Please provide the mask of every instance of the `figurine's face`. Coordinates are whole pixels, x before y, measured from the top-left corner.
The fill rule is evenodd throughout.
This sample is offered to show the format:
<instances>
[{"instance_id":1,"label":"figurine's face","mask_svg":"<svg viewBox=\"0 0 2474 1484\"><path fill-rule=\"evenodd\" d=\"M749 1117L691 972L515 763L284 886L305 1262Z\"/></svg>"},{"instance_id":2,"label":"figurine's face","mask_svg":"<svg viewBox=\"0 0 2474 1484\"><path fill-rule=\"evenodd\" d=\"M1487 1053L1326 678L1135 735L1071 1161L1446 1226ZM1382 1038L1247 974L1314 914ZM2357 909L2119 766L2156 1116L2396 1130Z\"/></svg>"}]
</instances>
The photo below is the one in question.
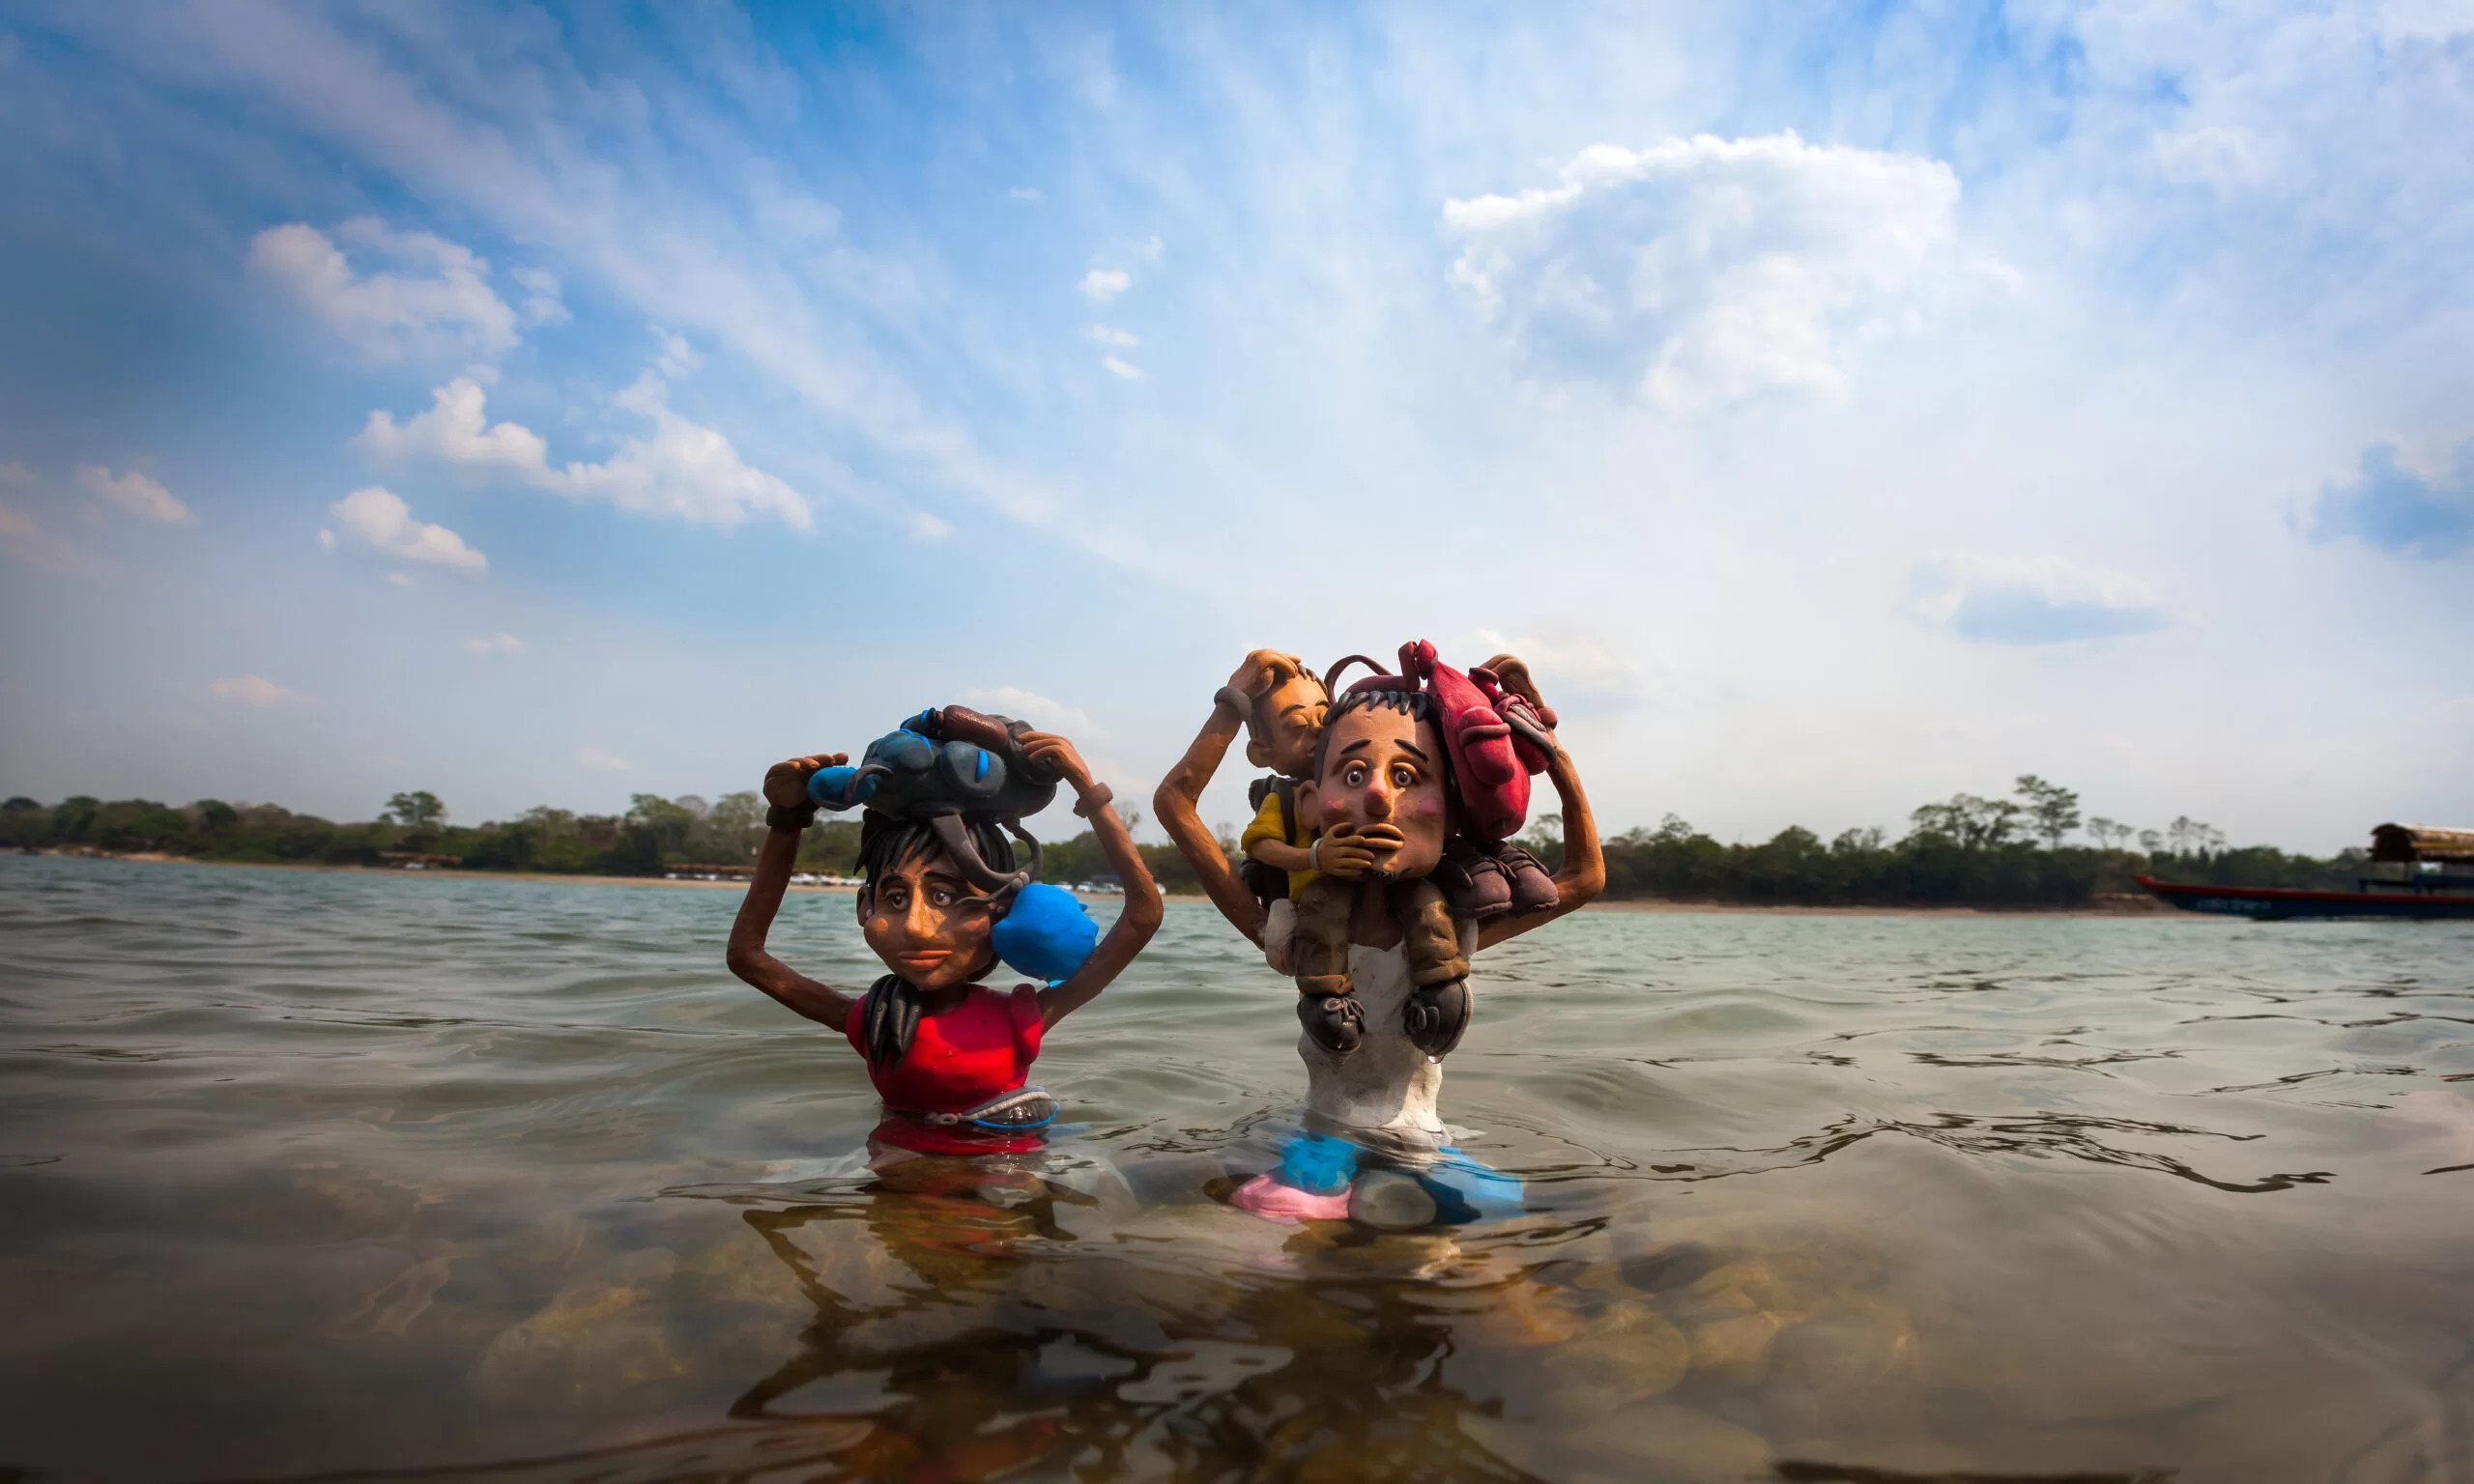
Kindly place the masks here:
<instances>
[{"instance_id":1,"label":"figurine's face","mask_svg":"<svg viewBox=\"0 0 2474 1484\"><path fill-rule=\"evenodd\" d=\"M992 966L991 898L964 879L942 849L916 852L874 878L864 890L861 911L865 940L891 971L921 990L935 990L970 983Z\"/></svg>"},{"instance_id":2,"label":"figurine's face","mask_svg":"<svg viewBox=\"0 0 2474 1484\"><path fill-rule=\"evenodd\" d=\"M1327 707L1328 698L1324 687L1310 676L1298 672L1276 687L1258 705L1256 716L1250 722L1249 762L1293 778L1304 775L1311 766L1315 744Z\"/></svg>"},{"instance_id":3,"label":"figurine's face","mask_svg":"<svg viewBox=\"0 0 2474 1484\"><path fill-rule=\"evenodd\" d=\"M1331 724L1322 772L1300 795L1309 799L1321 826L1327 832L1345 824L1369 842L1395 839L1396 847L1379 868L1392 878L1424 877L1439 863L1448 830L1443 747L1435 727L1386 705L1352 709Z\"/></svg>"}]
</instances>

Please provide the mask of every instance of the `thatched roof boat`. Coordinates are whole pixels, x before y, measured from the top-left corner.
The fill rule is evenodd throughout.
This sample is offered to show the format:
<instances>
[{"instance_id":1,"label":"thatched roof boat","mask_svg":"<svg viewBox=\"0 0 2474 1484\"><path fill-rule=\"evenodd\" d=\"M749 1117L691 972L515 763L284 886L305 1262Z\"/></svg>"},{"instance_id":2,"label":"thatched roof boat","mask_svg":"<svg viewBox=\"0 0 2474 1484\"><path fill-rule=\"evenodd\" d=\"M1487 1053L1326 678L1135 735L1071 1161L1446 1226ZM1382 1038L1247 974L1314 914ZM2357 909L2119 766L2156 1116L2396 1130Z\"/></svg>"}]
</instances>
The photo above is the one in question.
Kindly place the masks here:
<instances>
[{"instance_id":1,"label":"thatched roof boat","mask_svg":"<svg viewBox=\"0 0 2474 1484\"><path fill-rule=\"evenodd\" d=\"M2396 917L2474 919L2474 830L2388 823L2374 827L2369 871L2351 892L2170 883L2141 874L2139 883L2172 906L2189 911L2260 919Z\"/></svg>"}]
</instances>

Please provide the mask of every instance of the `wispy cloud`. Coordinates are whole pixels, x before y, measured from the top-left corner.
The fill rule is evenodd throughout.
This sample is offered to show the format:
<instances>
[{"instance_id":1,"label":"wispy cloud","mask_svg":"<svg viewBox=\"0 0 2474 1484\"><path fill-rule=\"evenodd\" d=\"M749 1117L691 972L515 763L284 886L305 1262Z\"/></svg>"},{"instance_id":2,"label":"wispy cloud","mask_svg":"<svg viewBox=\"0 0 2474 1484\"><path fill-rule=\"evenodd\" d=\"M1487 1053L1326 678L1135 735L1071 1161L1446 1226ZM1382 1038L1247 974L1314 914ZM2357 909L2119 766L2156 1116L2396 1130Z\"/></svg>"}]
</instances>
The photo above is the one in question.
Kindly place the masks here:
<instances>
[{"instance_id":1,"label":"wispy cloud","mask_svg":"<svg viewBox=\"0 0 2474 1484\"><path fill-rule=\"evenodd\" d=\"M612 772L625 772L633 769L632 762L618 756L597 746L589 745L580 749L577 755L577 761L582 766L599 771Z\"/></svg>"},{"instance_id":2,"label":"wispy cloud","mask_svg":"<svg viewBox=\"0 0 2474 1484\"><path fill-rule=\"evenodd\" d=\"M429 233L392 230L372 216L343 222L332 237L302 222L269 228L257 235L248 253L251 270L311 314L340 337L378 360L446 351L497 355L515 345L517 315L488 284L488 264L465 247ZM347 246L368 259L396 266L357 271L346 251ZM546 296L536 289L532 303L555 302L555 278Z\"/></svg>"},{"instance_id":3,"label":"wispy cloud","mask_svg":"<svg viewBox=\"0 0 2474 1484\"><path fill-rule=\"evenodd\" d=\"M158 481L139 471L131 471L116 475L102 466L79 466L76 475L79 486L97 498L123 510L162 524L194 525L198 519L193 512Z\"/></svg>"},{"instance_id":4,"label":"wispy cloud","mask_svg":"<svg viewBox=\"0 0 2474 1484\"><path fill-rule=\"evenodd\" d=\"M1128 290L1133 282L1130 274L1122 271L1094 269L1085 273L1076 286L1079 293L1095 304L1105 304Z\"/></svg>"},{"instance_id":5,"label":"wispy cloud","mask_svg":"<svg viewBox=\"0 0 2474 1484\"><path fill-rule=\"evenodd\" d=\"M962 699L968 705L1032 723L1037 728L1058 731L1074 738L1105 736L1085 711L1013 685L991 688L967 689L962 692Z\"/></svg>"},{"instance_id":6,"label":"wispy cloud","mask_svg":"<svg viewBox=\"0 0 2474 1484\"><path fill-rule=\"evenodd\" d=\"M1134 380L1140 379L1145 375L1140 368L1111 355L1102 357L1102 365L1113 374L1123 379Z\"/></svg>"},{"instance_id":7,"label":"wispy cloud","mask_svg":"<svg viewBox=\"0 0 2474 1484\"><path fill-rule=\"evenodd\" d=\"M470 653L484 655L520 655L528 651L528 645L514 635L503 631L486 637L467 639L462 646Z\"/></svg>"},{"instance_id":8,"label":"wispy cloud","mask_svg":"<svg viewBox=\"0 0 2474 1484\"><path fill-rule=\"evenodd\" d=\"M1095 323L1088 327L1086 332L1089 338L1100 344L1119 349L1130 349L1139 346L1139 337L1131 332L1105 325Z\"/></svg>"}]
</instances>

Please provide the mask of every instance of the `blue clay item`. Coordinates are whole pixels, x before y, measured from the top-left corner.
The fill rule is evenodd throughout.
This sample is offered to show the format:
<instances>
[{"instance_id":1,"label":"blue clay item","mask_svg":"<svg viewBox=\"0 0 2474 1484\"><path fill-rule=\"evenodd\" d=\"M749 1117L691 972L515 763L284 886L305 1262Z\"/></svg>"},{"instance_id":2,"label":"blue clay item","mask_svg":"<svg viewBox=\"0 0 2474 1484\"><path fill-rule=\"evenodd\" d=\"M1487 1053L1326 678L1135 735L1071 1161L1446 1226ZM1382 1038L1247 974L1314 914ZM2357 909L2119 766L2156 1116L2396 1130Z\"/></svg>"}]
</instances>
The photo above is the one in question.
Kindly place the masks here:
<instances>
[{"instance_id":1,"label":"blue clay item","mask_svg":"<svg viewBox=\"0 0 2474 1484\"><path fill-rule=\"evenodd\" d=\"M1284 1184L1309 1193L1329 1195L1347 1189L1357 1170L1359 1153L1357 1147L1345 1140L1315 1134L1301 1134L1289 1140L1283 1148L1276 1178Z\"/></svg>"},{"instance_id":2,"label":"blue clay item","mask_svg":"<svg viewBox=\"0 0 2474 1484\"><path fill-rule=\"evenodd\" d=\"M1098 937L1098 926L1070 891L1044 882L1021 887L1005 915L992 926L991 943L1002 960L1020 973L1050 984L1060 982L1078 970L1092 953Z\"/></svg>"},{"instance_id":3,"label":"blue clay item","mask_svg":"<svg viewBox=\"0 0 2474 1484\"><path fill-rule=\"evenodd\" d=\"M1003 761L970 742L957 740L945 742L937 751L936 761L938 773L951 794L970 805L994 799L1006 783L1007 772Z\"/></svg>"},{"instance_id":4,"label":"blue clay item","mask_svg":"<svg viewBox=\"0 0 2474 1484\"><path fill-rule=\"evenodd\" d=\"M849 764L820 769L809 778L807 788L810 799L822 807L839 811L856 807L867 802L875 793L878 779L876 775L858 781L854 790L853 780L858 770Z\"/></svg>"},{"instance_id":5,"label":"blue clay item","mask_svg":"<svg viewBox=\"0 0 2474 1484\"><path fill-rule=\"evenodd\" d=\"M1420 1183L1436 1201L1439 1220L1449 1224L1466 1224L1490 1217L1507 1217L1521 1214L1525 1209L1523 1182L1478 1161L1452 1145L1442 1148L1443 1159L1417 1174Z\"/></svg>"}]
</instances>

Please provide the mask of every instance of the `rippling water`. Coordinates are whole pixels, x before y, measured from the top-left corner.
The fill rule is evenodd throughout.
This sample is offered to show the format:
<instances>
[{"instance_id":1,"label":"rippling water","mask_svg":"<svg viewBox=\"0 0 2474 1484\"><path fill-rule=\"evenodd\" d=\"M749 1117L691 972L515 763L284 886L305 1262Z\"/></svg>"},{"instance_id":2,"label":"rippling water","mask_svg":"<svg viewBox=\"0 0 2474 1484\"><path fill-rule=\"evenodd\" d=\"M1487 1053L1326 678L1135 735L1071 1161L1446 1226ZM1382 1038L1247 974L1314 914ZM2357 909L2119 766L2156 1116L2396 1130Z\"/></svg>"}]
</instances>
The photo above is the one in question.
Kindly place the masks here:
<instances>
[{"instance_id":1,"label":"rippling water","mask_svg":"<svg viewBox=\"0 0 2474 1484\"><path fill-rule=\"evenodd\" d=\"M6 858L0 881L0 1476L182 1480L370 1471L549 1478L1902 1479L1982 1476L2385 1481L2474 1476L2474 926L1584 913L1482 959L1480 1022L1450 1063L1444 1108L1472 1155L1529 1182L1525 1216L1410 1234L1273 1225L1221 1203L1232 1182L1266 1166L1302 1093L1289 991L1203 905L1181 903L1129 977L1054 1035L1040 1070L1069 1110L1043 1156L868 1166L875 1102L848 1046L728 978L719 961L734 896L724 892ZM873 978L846 896L794 896L775 945L820 978Z\"/></svg>"}]
</instances>

